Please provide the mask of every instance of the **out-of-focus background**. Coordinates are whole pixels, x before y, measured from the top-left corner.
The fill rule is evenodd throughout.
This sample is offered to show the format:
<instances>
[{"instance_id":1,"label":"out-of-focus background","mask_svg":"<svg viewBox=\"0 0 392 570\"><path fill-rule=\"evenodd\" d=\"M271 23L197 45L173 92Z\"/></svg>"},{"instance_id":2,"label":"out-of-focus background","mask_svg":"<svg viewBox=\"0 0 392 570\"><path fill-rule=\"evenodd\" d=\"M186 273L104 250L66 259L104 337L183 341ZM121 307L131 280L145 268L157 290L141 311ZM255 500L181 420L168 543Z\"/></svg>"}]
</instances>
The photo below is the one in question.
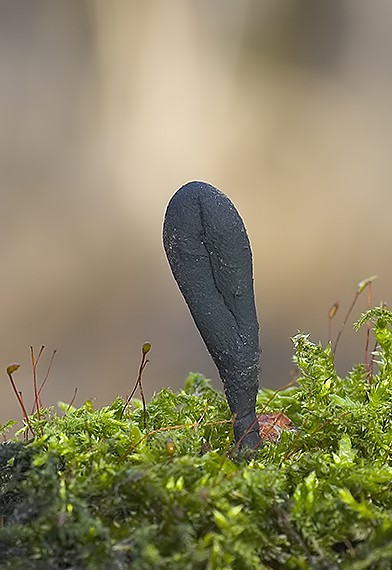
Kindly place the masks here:
<instances>
[{"instance_id":1,"label":"out-of-focus background","mask_svg":"<svg viewBox=\"0 0 392 570\"><path fill-rule=\"evenodd\" d=\"M76 385L78 404L91 397L100 406L129 391L136 376L143 341L152 341L151 360L143 375L146 395L164 386L180 387L189 370L205 372L220 387L218 376L171 275L161 244L162 220L167 202L178 187L193 178L208 181L228 194L244 218L253 246L257 303L261 326L263 386L278 387L289 381L293 362L291 338L299 329L310 333L313 340L327 341L327 312L337 299L342 305L334 321L335 336L360 280L377 272L379 278L373 285L373 302L391 301L392 270L389 260L391 242L392 46L391 26L392 4L383 0L168 0L114 0L0 0L0 146L1 378L0 422L20 415L4 370L15 361L23 365L14 376L27 401L31 402L30 345L47 347L41 362L41 380L53 348L59 349L43 397L45 404L71 400ZM342 374L363 355L364 333L351 333L351 317L336 356ZM366 294L354 309L353 318L366 306Z\"/></svg>"}]
</instances>

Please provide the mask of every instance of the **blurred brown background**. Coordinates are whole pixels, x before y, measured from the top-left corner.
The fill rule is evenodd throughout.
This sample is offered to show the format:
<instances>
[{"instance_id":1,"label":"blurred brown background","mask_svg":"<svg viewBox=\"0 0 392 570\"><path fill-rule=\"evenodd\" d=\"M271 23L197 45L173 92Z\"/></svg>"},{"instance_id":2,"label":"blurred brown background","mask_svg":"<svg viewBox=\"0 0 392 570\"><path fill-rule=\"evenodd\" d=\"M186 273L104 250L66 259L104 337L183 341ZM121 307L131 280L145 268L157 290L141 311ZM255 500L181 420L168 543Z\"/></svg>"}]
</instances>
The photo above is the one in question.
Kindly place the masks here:
<instances>
[{"instance_id":1,"label":"blurred brown background","mask_svg":"<svg viewBox=\"0 0 392 570\"><path fill-rule=\"evenodd\" d=\"M391 191L392 3L380 0L168 0L113 0L0 0L0 249L2 274L0 304L2 330L0 348L2 375L0 422L20 415L5 374L7 364L21 362L15 379L29 401L32 388L28 346L48 346L42 361L41 378L53 347L59 350L43 399L46 404L69 400L78 385L77 404L91 397L99 406L128 391L136 376L142 342L149 339L153 344L143 382L148 396L163 386L181 387L188 370L205 372L220 387L219 379L171 275L161 245L162 220L168 199L186 180L201 179L218 186L235 202L247 226L254 252L256 290L263 351L261 383L267 386L280 386L290 379L292 348L290 338L300 329L311 333L312 339L327 341L327 310L338 298L342 304L333 324L336 331L361 279L378 272L380 278L373 285L374 303L390 300L392 270L389 264ZM342 374L363 354L363 333L353 334L348 326L336 358ZM356 317L366 305L366 294L353 313Z\"/></svg>"}]
</instances>

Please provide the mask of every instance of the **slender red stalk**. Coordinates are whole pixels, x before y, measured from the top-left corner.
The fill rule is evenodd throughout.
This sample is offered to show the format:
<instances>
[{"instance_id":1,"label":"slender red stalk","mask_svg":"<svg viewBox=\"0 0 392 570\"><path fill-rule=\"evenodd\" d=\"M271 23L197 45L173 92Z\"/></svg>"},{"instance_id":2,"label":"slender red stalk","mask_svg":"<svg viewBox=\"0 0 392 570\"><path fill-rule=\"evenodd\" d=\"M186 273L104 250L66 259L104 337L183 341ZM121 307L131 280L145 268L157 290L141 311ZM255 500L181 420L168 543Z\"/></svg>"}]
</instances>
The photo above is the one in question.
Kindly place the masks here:
<instances>
[{"instance_id":1,"label":"slender red stalk","mask_svg":"<svg viewBox=\"0 0 392 570\"><path fill-rule=\"evenodd\" d=\"M76 398L77 393L78 389L78 387L75 387L73 396L67 408L66 412L68 412L72 406Z\"/></svg>"},{"instance_id":2,"label":"slender red stalk","mask_svg":"<svg viewBox=\"0 0 392 570\"><path fill-rule=\"evenodd\" d=\"M49 376L52 366L54 359L57 353L57 350L55 349L52 354L45 376L39 388L38 393L40 395L42 390L44 387Z\"/></svg>"},{"instance_id":3,"label":"slender red stalk","mask_svg":"<svg viewBox=\"0 0 392 570\"><path fill-rule=\"evenodd\" d=\"M369 286L377 277L377 275L374 275L361 281L358 285L355 293L354 298L344 319L341 329L339 331L333 348L333 352L335 353L341 336L346 324L353 309L358 299L358 298L365 288Z\"/></svg>"},{"instance_id":4,"label":"slender red stalk","mask_svg":"<svg viewBox=\"0 0 392 570\"><path fill-rule=\"evenodd\" d=\"M129 403L134 395L139 386L143 406L144 422L144 427L146 424L146 404L143 390L142 381L142 374L144 369L149 361L146 357L151 348L151 343L147 342L142 345L142 355L141 362L139 367L138 374L135 384L130 394L126 400L125 404L120 415L120 419L122 418L126 408Z\"/></svg>"},{"instance_id":5,"label":"slender red stalk","mask_svg":"<svg viewBox=\"0 0 392 570\"><path fill-rule=\"evenodd\" d=\"M372 377L371 364L369 360L369 352L370 334L372 326L371 322L368 320L366 331L365 349L364 360L365 368L368 378L369 384L373 383L372 382ZM369 282L367 288L367 308L370 309L371 307L372 297L371 286L371 282Z\"/></svg>"},{"instance_id":6,"label":"slender red stalk","mask_svg":"<svg viewBox=\"0 0 392 570\"><path fill-rule=\"evenodd\" d=\"M336 353L336 350L343 331L345 327L351 313L355 305L360 294L360 290L359 292L357 288L356 294L355 292L354 298L350 306L348 311L345 316L342 326L337 335L333 349L333 352Z\"/></svg>"},{"instance_id":7,"label":"slender red stalk","mask_svg":"<svg viewBox=\"0 0 392 570\"><path fill-rule=\"evenodd\" d=\"M34 347L30 345L31 360L33 379L34 401L33 411L36 408L38 420L40 418L40 404L39 393L37 387L37 365L45 347L42 345L36 361L34 353Z\"/></svg>"},{"instance_id":8,"label":"slender red stalk","mask_svg":"<svg viewBox=\"0 0 392 570\"><path fill-rule=\"evenodd\" d=\"M28 431L30 430L26 429L24 432L24 441L28 441ZM23 394L21 390L18 390L19 395L21 399L24 405Z\"/></svg>"},{"instance_id":9,"label":"slender red stalk","mask_svg":"<svg viewBox=\"0 0 392 570\"><path fill-rule=\"evenodd\" d=\"M45 376L38 389L38 399L40 407L42 408L42 402L40 396L43 389L49 376L55 356L58 350L54 349L47 370ZM32 409L31 414L33 414L35 409L36 409L36 404L35 401ZM41 350L39 356L36 361L36 365L38 364L39 358L42 353Z\"/></svg>"},{"instance_id":10,"label":"slender red stalk","mask_svg":"<svg viewBox=\"0 0 392 570\"><path fill-rule=\"evenodd\" d=\"M11 383L11 385L18 401L23 413L23 417L28 427L34 436L34 432L31 426L27 412L21 394L18 390L14 381L12 375L20 366L19 364L14 364L7 367L6 371Z\"/></svg>"}]
</instances>

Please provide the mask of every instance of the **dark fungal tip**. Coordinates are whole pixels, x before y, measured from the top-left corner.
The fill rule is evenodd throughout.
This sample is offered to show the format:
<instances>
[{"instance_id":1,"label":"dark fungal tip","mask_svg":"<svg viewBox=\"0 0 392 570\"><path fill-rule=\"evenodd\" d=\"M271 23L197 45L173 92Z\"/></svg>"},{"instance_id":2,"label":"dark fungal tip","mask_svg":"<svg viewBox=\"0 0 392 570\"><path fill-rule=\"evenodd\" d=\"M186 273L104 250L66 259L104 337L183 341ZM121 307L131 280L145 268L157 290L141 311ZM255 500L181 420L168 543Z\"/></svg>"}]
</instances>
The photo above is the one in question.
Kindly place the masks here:
<instances>
[{"instance_id":1,"label":"dark fungal tip","mask_svg":"<svg viewBox=\"0 0 392 570\"><path fill-rule=\"evenodd\" d=\"M164 220L163 239L166 254L175 279L185 299L196 325L219 372L230 408L236 419L234 429L236 442L239 446L256 447L261 444L255 410L258 382L260 352L259 347L259 328L254 300L252 256L249 240L242 219L228 197L216 188L204 182L193 181L186 184L177 191L169 202Z\"/></svg>"}]
</instances>

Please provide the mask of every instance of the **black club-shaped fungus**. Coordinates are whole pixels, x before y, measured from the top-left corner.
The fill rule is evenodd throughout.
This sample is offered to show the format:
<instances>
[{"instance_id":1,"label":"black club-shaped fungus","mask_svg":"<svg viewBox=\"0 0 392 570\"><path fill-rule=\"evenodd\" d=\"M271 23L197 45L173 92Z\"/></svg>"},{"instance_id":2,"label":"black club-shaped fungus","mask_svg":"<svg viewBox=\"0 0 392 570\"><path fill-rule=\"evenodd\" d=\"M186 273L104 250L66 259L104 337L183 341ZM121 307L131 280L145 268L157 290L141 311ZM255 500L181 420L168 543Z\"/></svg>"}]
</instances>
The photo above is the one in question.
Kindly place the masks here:
<instances>
[{"instance_id":1,"label":"black club-shaped fungus","mask_svg":"<svg viewBox=\"0 0 392 570\"><path fill-rule=\"evenodd\" d=\"M164 247L175 279L184 297L199 331L218 369L230 408L236 419L234 427L236 440L241 446L256 447L260 444L259 430L255 412L255 407L258 385L260 351L259 346L259 329L254 298L252 256L249 240L242 219L228 197L216 188L204 182L190 182L179 189L170 200L165 216L163 234Z\"/></svg>"}]
</instances>

